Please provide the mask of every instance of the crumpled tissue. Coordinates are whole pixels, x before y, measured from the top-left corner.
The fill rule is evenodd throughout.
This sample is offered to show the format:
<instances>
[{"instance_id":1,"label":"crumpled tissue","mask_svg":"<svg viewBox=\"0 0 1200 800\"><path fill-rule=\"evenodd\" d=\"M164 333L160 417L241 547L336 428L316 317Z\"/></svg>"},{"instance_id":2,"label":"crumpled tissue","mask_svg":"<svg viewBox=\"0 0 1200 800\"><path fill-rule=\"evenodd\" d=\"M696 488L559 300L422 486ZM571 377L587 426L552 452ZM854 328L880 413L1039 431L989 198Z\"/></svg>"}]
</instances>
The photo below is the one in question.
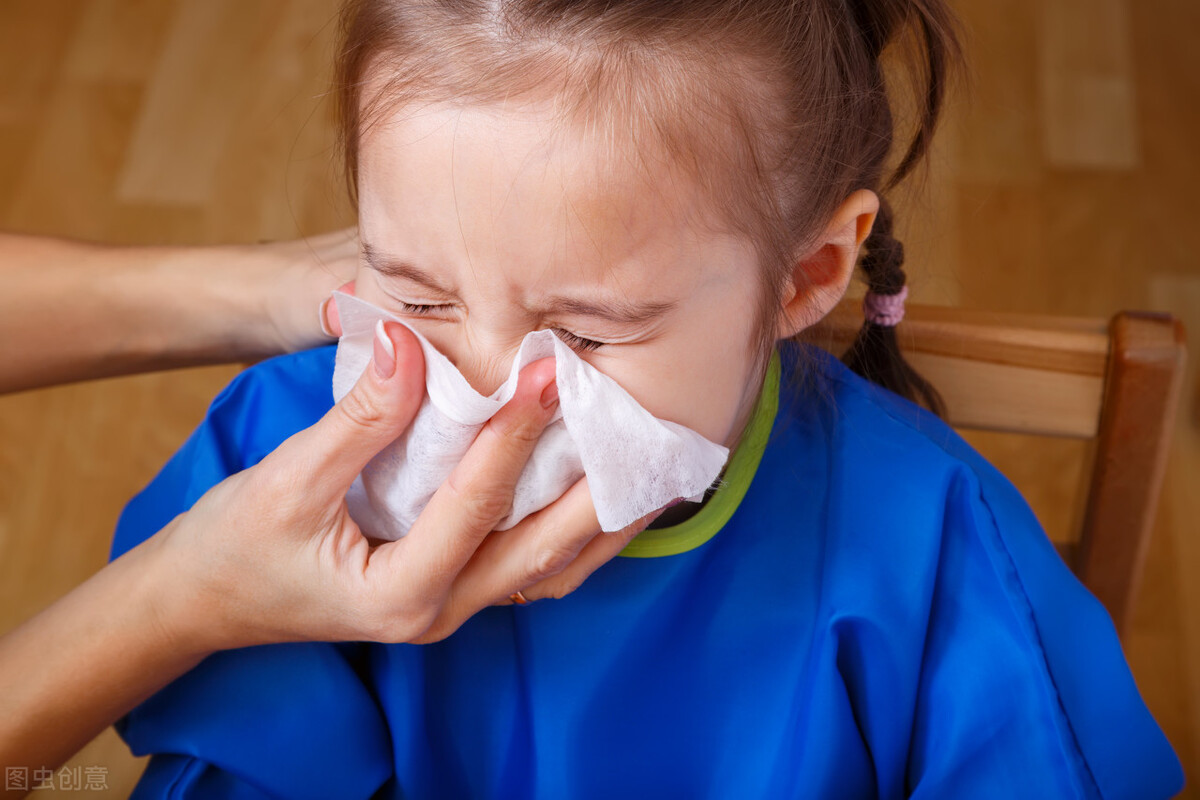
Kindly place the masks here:
<instances>
[{"instance_id":1,"label":"crumpled tissue","mask_svg":"<svg viewBox=\"0 0 1200 800\"><path fill-rule=\"evenodd\" d=\"M350 514L367 536L392 541L406 534L431 498L467 451L481 427L514 395L520 369L545 356L555 358L559 405L517 481L511 511L495 528L503 531L555 501L584 474L602 531L617 531L679 497L697 503L721 473L730 451L682 425L654 417L616 382L587 363L549 329L531 332L523 338L507 379L491 396L483 397L441 352L404 320L355 296L335 291L334 296L343 331L337 347L333 385L334 400L344 397L370 363L378 320L397 322L413 331L424 353L427 393L410 428L369 462L346 496Z\"/></svg>"}]
</instances>

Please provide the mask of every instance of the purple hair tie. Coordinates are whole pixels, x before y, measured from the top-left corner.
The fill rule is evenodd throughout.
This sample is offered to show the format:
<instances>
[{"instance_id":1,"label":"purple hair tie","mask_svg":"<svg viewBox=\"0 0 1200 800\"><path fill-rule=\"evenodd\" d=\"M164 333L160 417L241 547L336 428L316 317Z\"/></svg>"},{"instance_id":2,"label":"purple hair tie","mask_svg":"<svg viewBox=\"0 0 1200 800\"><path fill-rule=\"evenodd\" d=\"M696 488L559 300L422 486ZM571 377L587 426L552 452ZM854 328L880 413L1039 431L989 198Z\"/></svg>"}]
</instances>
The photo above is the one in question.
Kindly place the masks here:
<instances>
[{"instance_id":1,"label":"purple hair tie","mask_svg":"<svg viewBox=\"0 0 1200 800\"><path fill-rule=\"evenodd\" d=\"M863 298L863 312L866 319L879 326L890 327L897 325L903 318L905 312L904 303L908 293L908 287L904 286L897 294L880 294L869 291Z\"/></svg>"}]
</instances>

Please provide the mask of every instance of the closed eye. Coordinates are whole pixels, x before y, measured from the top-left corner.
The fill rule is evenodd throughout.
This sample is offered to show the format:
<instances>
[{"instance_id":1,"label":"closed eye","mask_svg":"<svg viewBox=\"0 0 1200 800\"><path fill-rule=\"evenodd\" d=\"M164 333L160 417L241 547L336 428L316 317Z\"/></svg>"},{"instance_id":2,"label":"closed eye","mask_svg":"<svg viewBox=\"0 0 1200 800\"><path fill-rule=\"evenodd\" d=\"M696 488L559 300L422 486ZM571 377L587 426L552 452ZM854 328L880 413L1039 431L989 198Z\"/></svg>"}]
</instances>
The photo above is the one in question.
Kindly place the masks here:
<instances>
[{"instance_id":1,"label":"closed eye","mask_svg":"<svg viewBox=\"0 0 1200 800\"><path fill-rule=\"evenodd\" d=\"M606 343L590 339L585 338L560 328L553 329L566 344L576 350L589 351L594 351Z\"/></svg>"},{"instance_id":2,"label":"closed eye","mask_svg":"<svg viewBox=\"0 0 1200 800\"><path fill-rule=\"evenodd\" d=\"M405 313L417 315L429 314L438 309L450 307L448 305L442 304L412 304L401 301L402 309Z\"/></svg>"},{"instance_id":3,"label":"closed eye","mask_svg":"<svg viewBox=\"0 0 1200 800\"><path fill-rule=\"evenodd\" d=\"M573 349L583 351L594 351L607 343L582 337L564 329L558 328L553 328L560 338ZM450 304L414 304L401 301L402 310L406 313L414 315L427 315L435 312L440 309L450 308Z\"/></svg>"}]
</instances>

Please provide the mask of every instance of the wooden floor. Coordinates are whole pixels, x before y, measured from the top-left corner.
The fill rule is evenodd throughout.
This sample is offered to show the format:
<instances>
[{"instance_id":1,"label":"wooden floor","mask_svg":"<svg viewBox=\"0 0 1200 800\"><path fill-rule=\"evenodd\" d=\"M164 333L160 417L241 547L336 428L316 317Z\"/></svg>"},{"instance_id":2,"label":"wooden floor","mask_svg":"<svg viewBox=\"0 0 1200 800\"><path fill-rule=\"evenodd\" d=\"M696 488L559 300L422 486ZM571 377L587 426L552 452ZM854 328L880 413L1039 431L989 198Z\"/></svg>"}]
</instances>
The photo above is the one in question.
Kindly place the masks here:
<instances>
[{"instance_id":1,"label":"wooden floor","mask_svg":"<svg viewBox=\"0 0 1200 800\"><path fill-rule=\"evenodd\" d=\"M1147 572L1126 652L1144 697L1192 775L1200 768L1200 545L1195 534L1200 505L1200 409L1195 364L1200 358L1200 268L1194 192L1200 180L1200 62L1192 39L1200 26L1200 4L1187 0L953 0L969 27L975 93L955 99L923 194L897 195L913 300L987 310L1107 316L1123 308L1170 311L1185 320L1193 354ZM123 242L194 243L259 240L322 232L351 222L331 160L331 130L324 101L335 0L5 0L0 12L0 228ZM0 631L9 629L103 565L116 515L190 432L234 369L212 368L53 389L0 399ZM1054 539L1067 539L1085 453L1079 442L971 434L967 437L1019 485ZM110 729L71 763L105 768L111 796L126 797L142 768Z\"/></svg>"}]
</instances>

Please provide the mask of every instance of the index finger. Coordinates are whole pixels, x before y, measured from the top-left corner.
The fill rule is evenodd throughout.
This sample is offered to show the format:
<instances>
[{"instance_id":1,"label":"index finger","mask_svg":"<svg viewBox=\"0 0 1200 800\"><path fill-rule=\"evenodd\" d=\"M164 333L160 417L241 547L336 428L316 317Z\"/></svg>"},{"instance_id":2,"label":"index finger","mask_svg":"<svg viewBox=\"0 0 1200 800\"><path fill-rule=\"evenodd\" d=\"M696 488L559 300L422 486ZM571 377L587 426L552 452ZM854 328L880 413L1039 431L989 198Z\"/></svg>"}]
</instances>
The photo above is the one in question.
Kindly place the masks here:
<instances>
[{"instance_id":1,"label":"index finger","mask_svg":"<svg viewBox=\"0 0 1200 800\"><path fill-rule=\"evenodd\" d=\"M509 512L517 481L542 432L557 408L557 392L554 380L555 360L547 357L527 366L518 376L518 386L513 398L485 424L467 452L429 502L406 537L406 559L423 559L430 567L420 572L431 590L437 589L440 596L449 590L450 582L464 567L482 541Z\"/></svg>"}]
</instances>

